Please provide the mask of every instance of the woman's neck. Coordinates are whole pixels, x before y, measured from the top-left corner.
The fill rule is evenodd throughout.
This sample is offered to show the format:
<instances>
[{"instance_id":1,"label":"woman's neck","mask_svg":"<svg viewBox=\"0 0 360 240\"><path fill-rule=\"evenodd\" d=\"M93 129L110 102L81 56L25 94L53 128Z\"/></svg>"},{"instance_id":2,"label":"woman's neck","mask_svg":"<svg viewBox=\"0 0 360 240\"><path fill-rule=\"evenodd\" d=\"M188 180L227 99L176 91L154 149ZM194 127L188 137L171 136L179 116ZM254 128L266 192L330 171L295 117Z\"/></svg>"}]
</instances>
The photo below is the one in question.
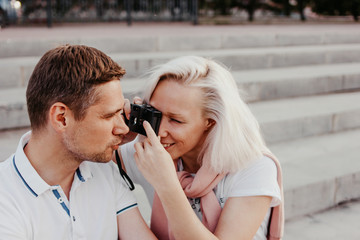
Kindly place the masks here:
<instances>
[{"instance_id":1,"label":"woman's neck","mask_svg":"<svg viewBox=\"0 0 360 240\"><path fill-rule=\"evenodd\" d=\"M182 159L183 169L185 171L191 173L195 173L199 170L201 166L198 162L196 158L179 157Z\"/></svg>"}]
</instances>

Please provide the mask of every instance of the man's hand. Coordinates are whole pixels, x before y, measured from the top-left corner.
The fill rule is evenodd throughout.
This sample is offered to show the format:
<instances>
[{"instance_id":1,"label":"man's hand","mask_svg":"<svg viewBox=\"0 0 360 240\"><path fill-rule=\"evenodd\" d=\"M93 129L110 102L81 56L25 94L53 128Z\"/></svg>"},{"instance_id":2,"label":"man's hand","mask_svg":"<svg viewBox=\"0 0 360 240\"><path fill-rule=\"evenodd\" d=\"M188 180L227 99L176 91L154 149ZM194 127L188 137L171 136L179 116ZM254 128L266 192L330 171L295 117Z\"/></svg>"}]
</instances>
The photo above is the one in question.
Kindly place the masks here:
<instances>
[{"instance_id":1,"label":"man's hand","mask_svg":"<svg viewBox=\"0 0 360 240\"><path fill-rule=\"evenodd\" d=\"M134 132L129 131L126 135L125 134L122 142L121 145L124 144L125 144L134 140L138 134ZM130 101L127 99L125 99L124 108L124 113L126 120L129 120L130 116L131 108ZM136 104L142 104L142 102L143 102L141 98L136 96L136 97L133 98L133 103Z\"/></svg>"}]
</instances>

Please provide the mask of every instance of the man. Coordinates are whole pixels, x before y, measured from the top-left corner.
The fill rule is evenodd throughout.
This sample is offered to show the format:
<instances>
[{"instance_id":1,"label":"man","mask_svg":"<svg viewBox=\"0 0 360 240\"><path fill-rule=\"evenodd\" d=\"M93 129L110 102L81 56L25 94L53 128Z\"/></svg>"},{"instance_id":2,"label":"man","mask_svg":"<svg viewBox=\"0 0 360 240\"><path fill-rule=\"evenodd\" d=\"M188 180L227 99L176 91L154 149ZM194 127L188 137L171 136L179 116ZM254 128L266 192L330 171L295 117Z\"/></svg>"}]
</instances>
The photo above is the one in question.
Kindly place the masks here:
<instances>
[{"instance_id":1,"label":"man","mask_svg":"<svg viewBox=\"0 0 360 240\"><path fill-rule=\"evenodd\" d=\"M123 141L129 130L122 116L124 101L119 79L125 74L124 70L110 58L97 49L85 46L73 45L64 45L48 51L40 60L30 78L26 94L28 110L32 131L25 134L21 139L15 154L0 165L0 239L118 239L150 239L155 238L140 215L135 199L121 178L117 167L111 160L113 153Z\"/></svg>"}]
</instances>

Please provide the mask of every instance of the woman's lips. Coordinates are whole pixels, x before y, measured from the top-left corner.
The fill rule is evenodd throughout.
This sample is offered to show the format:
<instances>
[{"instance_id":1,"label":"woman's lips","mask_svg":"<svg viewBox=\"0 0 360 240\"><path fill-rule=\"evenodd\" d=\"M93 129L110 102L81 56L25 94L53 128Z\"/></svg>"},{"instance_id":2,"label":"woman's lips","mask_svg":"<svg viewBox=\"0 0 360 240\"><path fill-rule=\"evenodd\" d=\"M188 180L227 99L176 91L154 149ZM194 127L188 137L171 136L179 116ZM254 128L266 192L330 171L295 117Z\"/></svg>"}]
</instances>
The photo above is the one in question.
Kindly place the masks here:
<instances>
[{"instance_id":1,"label":"woman's lips","mask_svg":"<svg viewBox=\"0 0 360 240\"><path fill-rule=\"evenodd\" d=\"M162 146L166 149L170 148L173 144L174 146L174 143L162 143Z\"/></svg>"}]
</instances>

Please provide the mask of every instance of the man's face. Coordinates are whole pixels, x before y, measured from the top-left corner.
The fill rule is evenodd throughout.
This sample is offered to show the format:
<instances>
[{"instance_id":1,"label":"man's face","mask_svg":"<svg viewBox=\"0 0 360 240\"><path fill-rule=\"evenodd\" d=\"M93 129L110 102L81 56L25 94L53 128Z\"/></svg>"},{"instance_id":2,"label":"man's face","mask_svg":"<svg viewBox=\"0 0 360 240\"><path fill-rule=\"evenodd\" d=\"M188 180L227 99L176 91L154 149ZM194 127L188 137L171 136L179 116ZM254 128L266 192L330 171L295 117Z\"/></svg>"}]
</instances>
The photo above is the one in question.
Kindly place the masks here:
<instances>
[{"instance_id":1,"label":"man's face","mask_svg":"<svg viewBox=\"0 0 360 240\"><path fill-rule=\"evenodd\" d=\"M74 120L71 116L69 123L69 127L64 134L63 137L64 144L69 154L79 161L88 160L94 162L108 162L112 158L113 151L117 149L122 141L123 137L129 130L125 123L122 115L124 103L124 99L119 80L113 80L96 87L97 99L96 103L88 108L84 119L79 121Z\"/></svg>"}]
</instances>

